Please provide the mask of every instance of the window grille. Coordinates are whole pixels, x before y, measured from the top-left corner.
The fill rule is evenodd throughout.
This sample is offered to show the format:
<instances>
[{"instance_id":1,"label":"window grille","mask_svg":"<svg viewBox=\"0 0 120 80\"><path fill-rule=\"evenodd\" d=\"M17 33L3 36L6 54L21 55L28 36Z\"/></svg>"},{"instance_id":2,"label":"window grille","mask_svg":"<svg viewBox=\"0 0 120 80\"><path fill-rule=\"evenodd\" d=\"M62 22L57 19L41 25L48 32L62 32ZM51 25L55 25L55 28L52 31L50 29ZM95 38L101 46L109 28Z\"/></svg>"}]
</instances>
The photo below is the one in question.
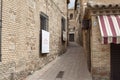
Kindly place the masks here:
<instances>
[{"instance_id":1,"label":"window grille","mask_svg":"<svg viewBox=\"0 0 120 80\"><path fill-rule=\"evenodd\" d=\"M40 48L39 46L39 53L42 53L42 30L49 31L48 28L48 21L49 21L48 17L45 13L41 12L40 15L40 29L41 27L40 31L39 40L40 41L39 44ZM39 54L42 56L44 56L44 54Z\"/></svg>"},{"instance_id":2,"label":"window grille","mask_svg":"<svg viewBox=\"0 0 120 80\"><path fill-rule=\"evenodd\" d=\"M44 30L48 31L48 16L42 12L41 11L40 18L40 25L42 30Z\"/></svg>"},{"instance_id":3,"label":"window grille","mask_svg":"<svg viewBox=\"0 0 120 80\"><path fill-rule=\"evenodd\" d=\"M65 30L66 26L66 23L65 25L66 21L64 17L62 17L61 20L61 39L64 43L63 37L63 33L64 33L66 29Z\"/></svg>"},{"instance_id":4,"label":"window grille","mask_svg":"<svg viewBox=\"0 0 120 80\"><path fill-rule=\"evenodd\" d=\"M62 27L62 31L65 31L65 27L66 25L65 24L66 22L64 17L62 17L61 23Z\"/></svg>"}]
</instances>

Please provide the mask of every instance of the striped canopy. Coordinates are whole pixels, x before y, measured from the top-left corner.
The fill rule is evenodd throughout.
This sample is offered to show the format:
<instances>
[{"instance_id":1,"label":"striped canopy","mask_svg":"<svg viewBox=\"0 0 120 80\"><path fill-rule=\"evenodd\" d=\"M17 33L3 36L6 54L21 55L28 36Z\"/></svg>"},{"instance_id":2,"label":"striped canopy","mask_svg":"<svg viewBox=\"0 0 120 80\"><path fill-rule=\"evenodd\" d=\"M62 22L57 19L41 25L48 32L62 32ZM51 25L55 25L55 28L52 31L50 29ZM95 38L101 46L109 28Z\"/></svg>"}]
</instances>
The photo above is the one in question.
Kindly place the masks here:
<instances>
[{"instance_id":1,"label":"striped canopy","mask_svg":"<svg viewBox=\"0 0 120 80\"><path fill-rule=\"evenodd\" d=\"M103 16L98 16L98 19L101 33L102 39L102 43L105 44L112 43L119 44L120 42L120 16L118 15L111 15L107 16L105 15L101 15Z\"/></svg>"}]
</instances>

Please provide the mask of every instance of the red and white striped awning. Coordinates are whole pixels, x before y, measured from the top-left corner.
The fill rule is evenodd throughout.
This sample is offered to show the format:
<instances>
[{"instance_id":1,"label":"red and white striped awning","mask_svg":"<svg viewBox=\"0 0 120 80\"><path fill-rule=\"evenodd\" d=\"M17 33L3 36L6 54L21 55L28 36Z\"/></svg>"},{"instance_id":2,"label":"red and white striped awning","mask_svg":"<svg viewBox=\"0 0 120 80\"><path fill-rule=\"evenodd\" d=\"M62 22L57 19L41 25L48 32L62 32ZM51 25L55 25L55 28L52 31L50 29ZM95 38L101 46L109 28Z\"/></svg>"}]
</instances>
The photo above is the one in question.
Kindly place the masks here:
<instances>
[{"instance_id":1,"label":"red and white striped awning","mask_svg":"<svg viewBox=\"0 0 120 80\"><path fill-rule=\"evenodd\" d=\"M103 44L114 43L119 44L120 42L120 15L112 15L108 16L102 15L103 16L98 16L98 19L101 33L102 38L102 42Z\"/></svg>"}]
</instances>

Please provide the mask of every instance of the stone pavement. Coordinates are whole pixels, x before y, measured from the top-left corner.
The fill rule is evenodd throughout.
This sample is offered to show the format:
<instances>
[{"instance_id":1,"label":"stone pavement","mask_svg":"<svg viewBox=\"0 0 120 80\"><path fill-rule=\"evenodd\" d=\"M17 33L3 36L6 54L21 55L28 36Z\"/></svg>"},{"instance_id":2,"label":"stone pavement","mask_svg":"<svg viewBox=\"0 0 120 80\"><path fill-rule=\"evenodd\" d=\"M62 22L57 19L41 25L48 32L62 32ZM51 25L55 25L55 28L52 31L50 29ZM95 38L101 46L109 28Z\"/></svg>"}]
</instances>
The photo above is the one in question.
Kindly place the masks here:
<instances>
[{"instance_id":1,"label":"stone pavement","mask_svg":"<svg viewBox=\"0 0 120 80\"><path fill-rule=\"evenodd\" d=\"M34 74L29 76L24 80L92 80L92 78L87 68L86 60L84 55L83 48L79 46L75 43L70 43L70 46L69 44L68 49L66 53L59 57L55 60L50 63L40 70L33 73Z\"/></svg>"}]
</instances>

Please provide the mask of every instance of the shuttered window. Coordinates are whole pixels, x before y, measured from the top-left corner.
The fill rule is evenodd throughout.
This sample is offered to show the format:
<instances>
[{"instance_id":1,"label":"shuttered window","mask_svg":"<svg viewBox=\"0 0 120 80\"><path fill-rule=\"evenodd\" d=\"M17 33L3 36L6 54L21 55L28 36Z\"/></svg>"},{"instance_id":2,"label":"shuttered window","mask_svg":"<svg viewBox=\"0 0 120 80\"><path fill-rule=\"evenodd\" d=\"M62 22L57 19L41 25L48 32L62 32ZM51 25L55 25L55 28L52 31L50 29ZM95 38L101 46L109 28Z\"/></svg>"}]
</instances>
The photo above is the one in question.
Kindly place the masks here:
<instances>
[{"instance_id":1,"label":"shuttered window","mask_svg":"<svg viewBox=\"0 0 120 80\"><path fill-rule=\"evenodd\" d=\"M64 43L65 42L63 36L65 31L66 31L65 27L66 29L66 21L64 17L62 17L61 20L61 39Z\"/></svg>"},{"instance_id":2,"label":"shuttered window","mask_svg":"<svg viewBox=\"0 0 120 80\"><path fill-rule=\"evenodd\" d=\"M62 17L61 22L62 27L62 31L65 31L65 27L66 25L65 24L66 22L64 17Z\"/></svg>"}]
</instances>

